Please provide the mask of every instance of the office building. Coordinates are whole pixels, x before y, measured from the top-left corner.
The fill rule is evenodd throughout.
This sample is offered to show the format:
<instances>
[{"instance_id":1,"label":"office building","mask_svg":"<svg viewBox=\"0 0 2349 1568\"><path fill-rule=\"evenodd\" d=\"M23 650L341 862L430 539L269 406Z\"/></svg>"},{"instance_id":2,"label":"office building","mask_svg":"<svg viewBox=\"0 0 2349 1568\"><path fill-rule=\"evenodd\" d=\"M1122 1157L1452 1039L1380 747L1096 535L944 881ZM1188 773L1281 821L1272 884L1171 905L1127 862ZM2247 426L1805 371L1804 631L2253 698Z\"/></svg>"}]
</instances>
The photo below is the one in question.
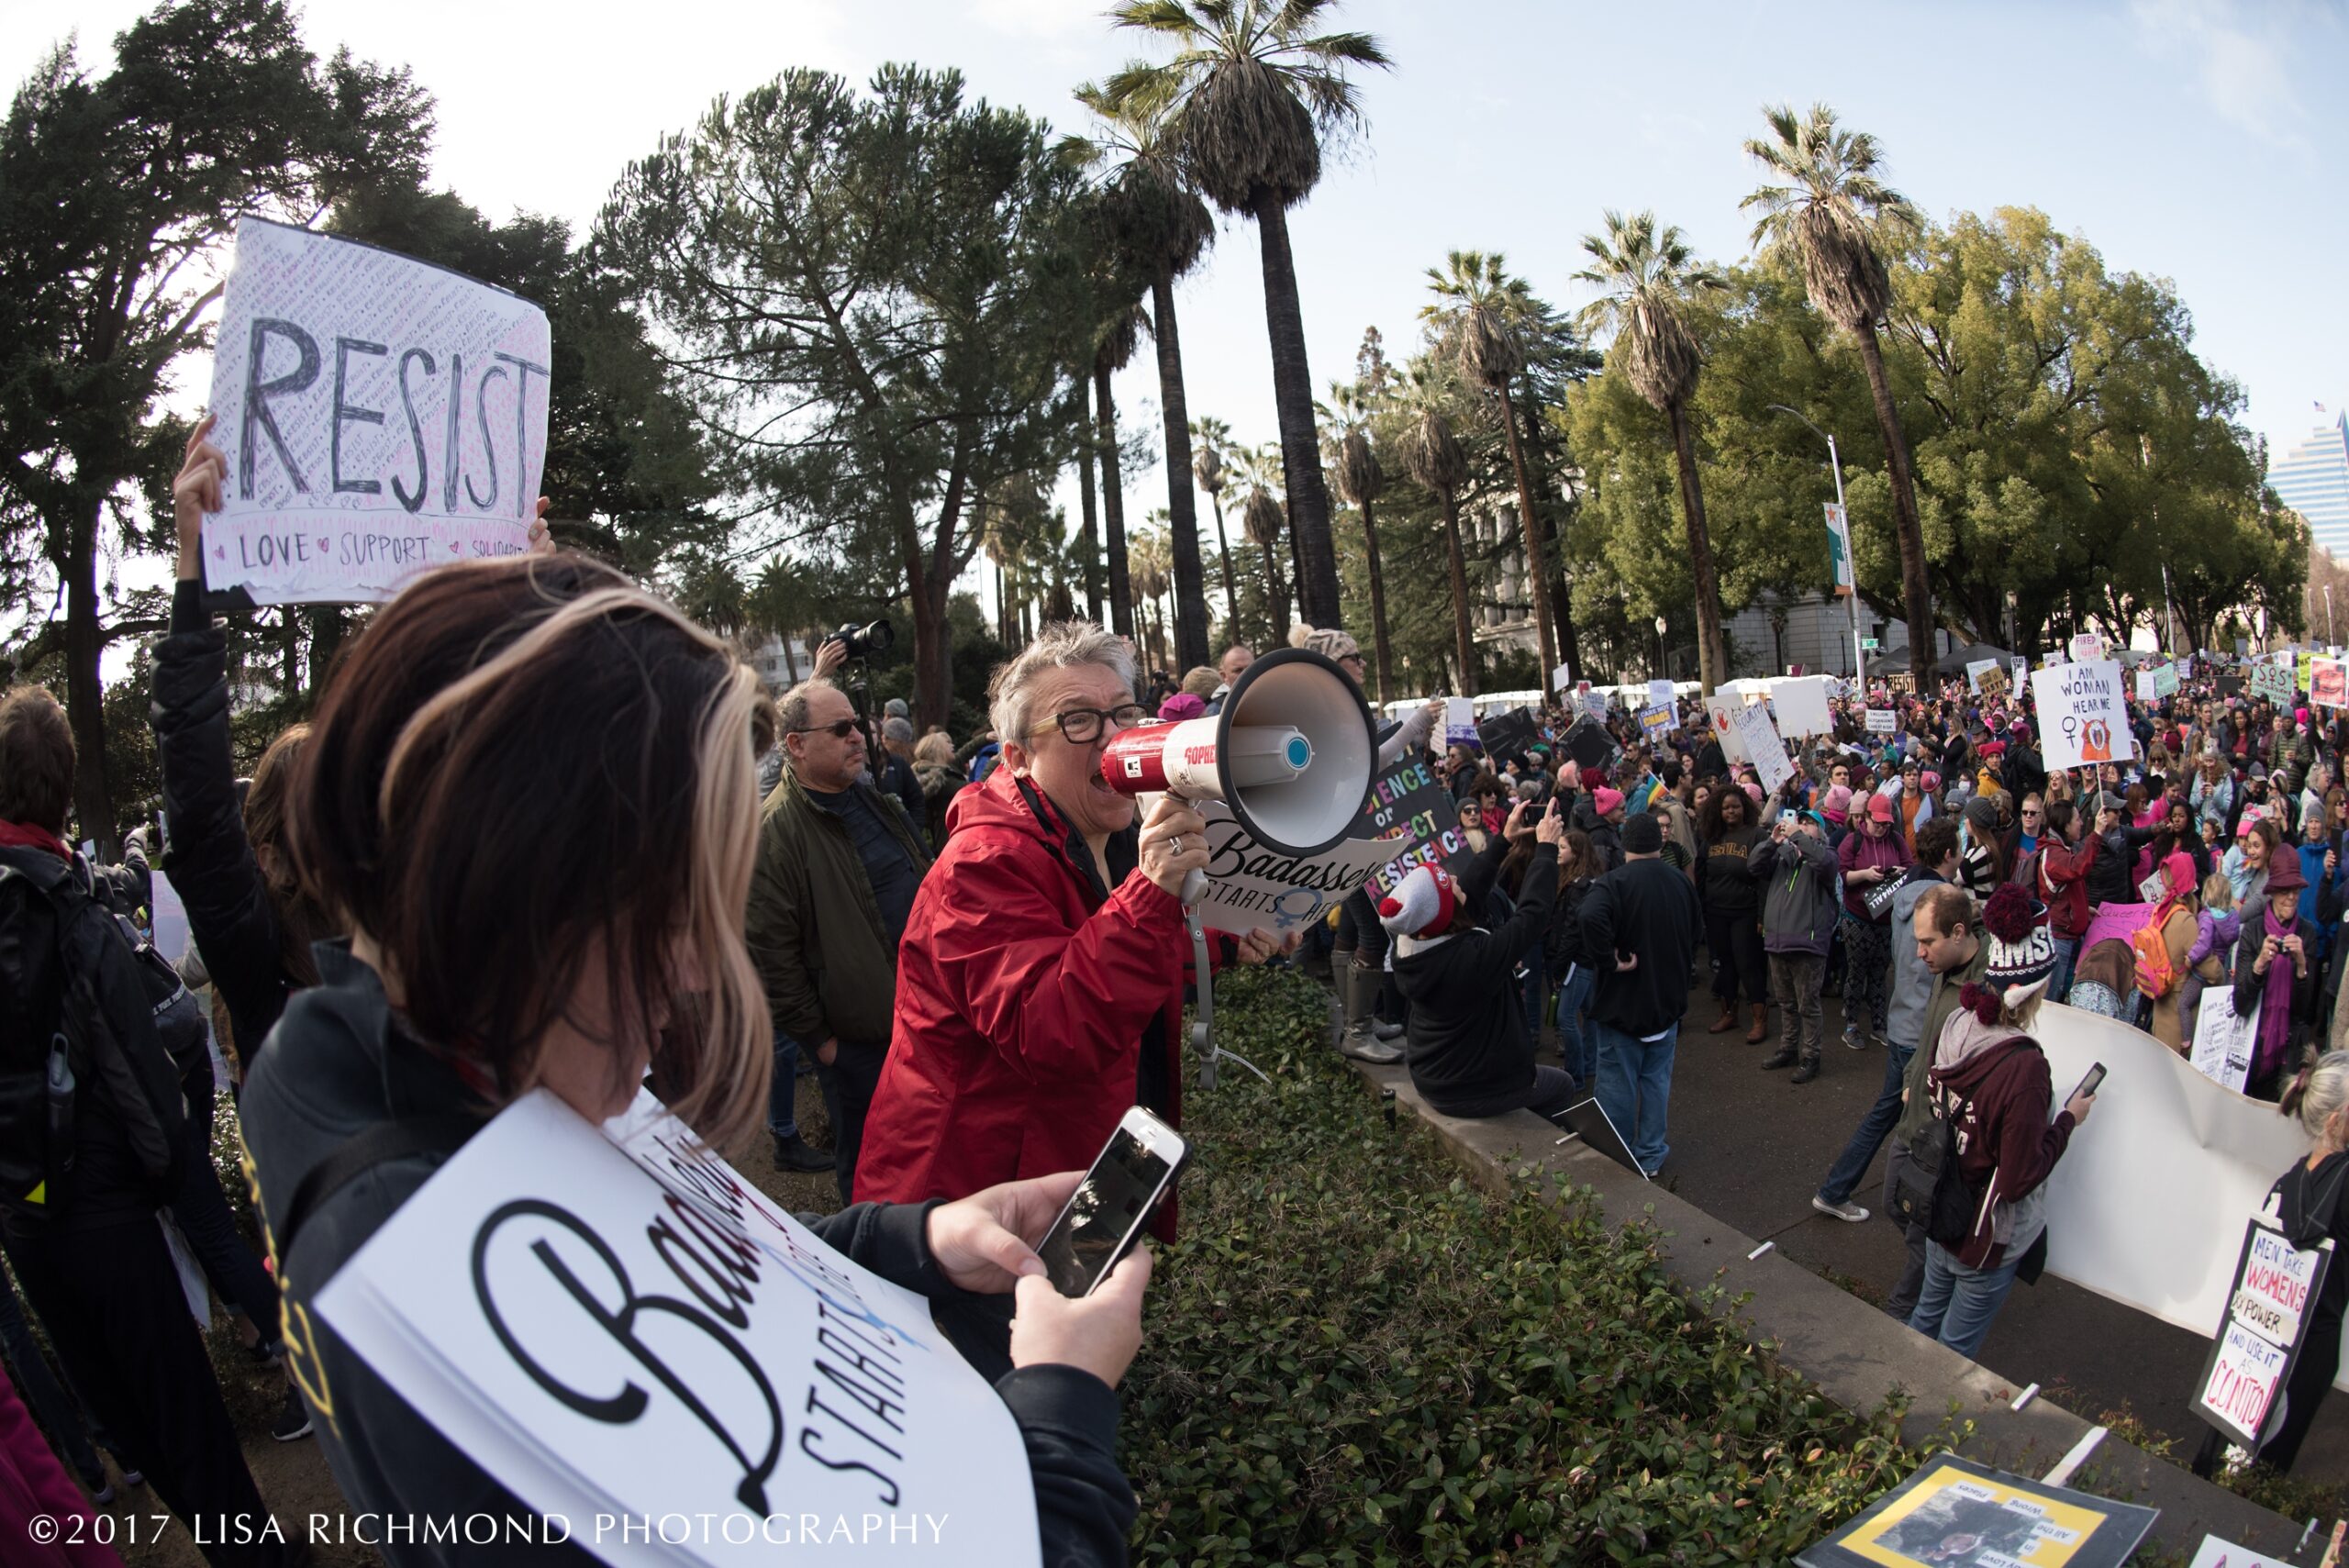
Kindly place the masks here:
<instances>
[{"instance_id":1,"label":"office building","mask_svg":"<svg viewBox=\"0 0 2349 1568\"><path fill-rule=\"evenodd\" d=\"M2280 458L2272 461L2266 481L2283 503L2300 514L2310 525L2313 543L2339 556L2349 556L2349 412L2322 426Z\"/></svg>"}]
</instances>

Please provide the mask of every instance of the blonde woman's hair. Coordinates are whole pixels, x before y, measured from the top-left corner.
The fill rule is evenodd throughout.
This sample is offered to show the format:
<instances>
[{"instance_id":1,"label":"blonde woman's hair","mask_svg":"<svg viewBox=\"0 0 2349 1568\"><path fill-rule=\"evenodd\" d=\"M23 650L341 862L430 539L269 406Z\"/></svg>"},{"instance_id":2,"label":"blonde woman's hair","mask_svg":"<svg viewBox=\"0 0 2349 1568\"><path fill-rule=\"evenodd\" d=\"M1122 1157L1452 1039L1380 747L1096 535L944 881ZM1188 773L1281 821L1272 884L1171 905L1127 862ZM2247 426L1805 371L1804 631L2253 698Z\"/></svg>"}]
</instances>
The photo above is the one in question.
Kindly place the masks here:
<instances>
[{"instance_id":1,"label":"blonde woman's hair","mask_svg":"<svg viewBox=\"0 0 2349 1568\"><path fill-rule=\"evenodd\" d=\"M2297 1117L2303 1129L2314 1140L2323 1140L2328 1124L2349 1104L2349 1051L2334 1051L2326 1052L2303 1068L2283 1092L2278 1107L2281 1114Z\"/></svg>"}]
</instances>

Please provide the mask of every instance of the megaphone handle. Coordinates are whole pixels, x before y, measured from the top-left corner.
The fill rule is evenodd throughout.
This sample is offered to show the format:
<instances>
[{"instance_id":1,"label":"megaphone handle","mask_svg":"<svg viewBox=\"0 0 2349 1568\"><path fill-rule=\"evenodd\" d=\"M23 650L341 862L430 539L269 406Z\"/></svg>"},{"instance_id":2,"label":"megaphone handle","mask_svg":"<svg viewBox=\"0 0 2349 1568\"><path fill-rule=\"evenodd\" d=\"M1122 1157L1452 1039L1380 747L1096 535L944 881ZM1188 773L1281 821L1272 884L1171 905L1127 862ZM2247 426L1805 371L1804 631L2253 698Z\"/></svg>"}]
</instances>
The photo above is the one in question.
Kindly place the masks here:
<instances>
[{"instance_id":1,"label":"megaphone handle","mask_svg":"<svg viewBox=\"0 0 2349 1568\"><path fill-rule=\"evenodd\" d=\"M1203 899L1208 888L1208 879L1203 869L1195 869L1186 873L1180 895L1180 901L1187 911L1195 910ZM1193 918L1194 930L1197 929L1197 922Z\"/></svg>"},{"instance_id":2,"label":"megaphone handle","mask_svg":"<svg viewBox=\"0 0 2349 1568\"><path fill-rule=\"evenodd\" d=\"M1205 929L1195 906L1186 907L1186 919L1192 940L1197 998L1189 1041L1200 1062L1199 1085L1202 1091L1212 1091L1217 1085L1220 1060L1229 1057L1269 1084L1269 1076L1239 1054L1222 1051L1214 1043L1212 980Z\"/></svg>"},{"instance_id":3,"label":"megaphone handle","mask_svg":"<svg viewBox=\"0 0 2349 1568\"><path fill-rule=\"evenodd\" d=\"M1215 1089L1218 1078L1216 1051L1213 1040L1213 985L1205 929L1186 877L1185 918L1192 940L1197 998L1190 1044L1199 1060L1199 1086L1204 1092ZM1200 878L1195 871L1190 877Z\"/></svg>"}]
</instances>

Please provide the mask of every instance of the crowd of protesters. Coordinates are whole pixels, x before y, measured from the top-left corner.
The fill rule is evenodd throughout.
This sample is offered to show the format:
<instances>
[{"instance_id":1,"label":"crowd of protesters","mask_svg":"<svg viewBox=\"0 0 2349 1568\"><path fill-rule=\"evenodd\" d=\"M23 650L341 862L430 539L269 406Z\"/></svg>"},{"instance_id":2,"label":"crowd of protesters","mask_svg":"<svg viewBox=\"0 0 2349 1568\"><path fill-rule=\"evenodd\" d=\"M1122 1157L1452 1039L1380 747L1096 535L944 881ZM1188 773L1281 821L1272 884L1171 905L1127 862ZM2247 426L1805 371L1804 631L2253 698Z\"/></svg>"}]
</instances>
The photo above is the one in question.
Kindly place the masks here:
<instances>
[{"instance_id":1,"label":"crowd of protesters","mask_svg":"<svg viewBox=\"0 0 2349 1568\"><path fill-rule=\"evenodd\" d=\"M1181 1120L1186 991L1198 983L1179 894L1208 858L1206 819L1173 796L1143 814L1102 780L1103 749L1133 725L1216 712L1255 654L1144 679L1127 640L1081 622L1052 626L995 673L980 734L917 733L899 703L873 715L835 679L847 649L828 644L811 678L770 699L724 644L613 570L550 550L427 573L370 620L327 685L313 720L276 738L249 782L233 777L225 638L204 609L195 519L217 505L225 460L199 428L177 486L182 571L153 691L167 830L153 851L187 911L188 951L155 953L144 841L110 869L72 849L71 728L46 691L20 687L0 705L0 918L45 922L10 1028L42 1010L69 1021L78 1092L72 1189L9 1191L0 1237L55 1370L4 1291L6 1364L64 1469L0 1388L0 1429L23 1495L51 1495L69 1470L103 1503L115 1468L184 1519L262 1510L155 1216L169 1215L259 1361L285 1369L281 1439L316 1432L351 1505L378 1511L521 1507L307 1310L316 1292L499 1106L542 1086L591 1119L617 1114L645 1082L720 1147L765 1122L778 1170L830 1173L843 1208L807 1223L866 1268L916 1288L1019 1421L1051 1562L1121 1562L1136 1504L1114 1461L1117 1382L1140 1342L1146 1251L1081 1301L1053 1293L1030 1249L1128 1106ZM1896 1310L1968 1354L2044 1247L2044 1183L2093 1099L2056 1106L2032 1030L2045 1004L2070 1001L2187 1051L2213 987L2258 1021L2245 1091L2301 1117L2320 1150L2278 1192L2299 1230L2338 1233L2349 1062L2316 1059L2336 980L2349 798L2338 778L2349 726L2248 695L2233 669L2207 669L2173 697L2131 706L2132 759L2084 773L2045 768L2026 707L1950 683L1839 698L1831 732L1793 741L1776 788L1689 704L1652 729L1624 711L1537 714L1531 742L1438 749L1432 702L1380 726L1381 768L1425 758L1448 797L1458 853L1351 897L1310 930L1219 937L1208 967L1295 962L1331 979L1346 1055L1404 1069L1433 1108L1464 1118L1598 1106L1625 1159L1663 1171L1678 1038L1692 990L1706 989L1759 1070L1812 1083L1831 1061L1822 995L1841 995L1842 1048L1882 1055L1883 1087L1813 1200L1837 1219L1867 1219L1853 1191L1888 1142L1887 1196L1913 1188L1930 1129L1948 1129L1952 1176L1980 1199L1957 1230L1918 1212ZM217 1098L237 1099L271 1262L234 1227L209 1155ZM801 1061L819 1078L831 1147L814 1148L793 1115ZM1296 638L1360 687L1361 651L1335 628ZM277 1562L275 1543L213 1534L212 1562Z\"/></svg>"}]
</instances>

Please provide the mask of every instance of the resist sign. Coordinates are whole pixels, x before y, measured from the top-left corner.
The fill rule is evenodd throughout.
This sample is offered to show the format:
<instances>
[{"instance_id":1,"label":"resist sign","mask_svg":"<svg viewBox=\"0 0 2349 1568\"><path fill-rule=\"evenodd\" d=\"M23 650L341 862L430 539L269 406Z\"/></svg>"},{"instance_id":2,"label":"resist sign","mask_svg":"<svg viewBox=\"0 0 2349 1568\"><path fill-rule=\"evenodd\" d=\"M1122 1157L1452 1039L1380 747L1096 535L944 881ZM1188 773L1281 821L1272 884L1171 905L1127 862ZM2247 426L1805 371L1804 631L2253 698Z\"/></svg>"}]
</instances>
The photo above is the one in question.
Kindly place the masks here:
<instances>
[{"instance_id":1,"label":"resist sign","mask_svg":"<svg viewBox=\"0 0 2349 1568\"><path fill-rule=\"evenodd\" d=\"M544 468L551 345L549 320L540 306L501 289L371 246L247 217L240 220L217 340L209 408L219 417L214 438L229 458L223 511L204 520L205 573L209 589L242 588L255 603L383 601L417 573L455 561L523 552Z\"/></svg>"}]
</instances>

